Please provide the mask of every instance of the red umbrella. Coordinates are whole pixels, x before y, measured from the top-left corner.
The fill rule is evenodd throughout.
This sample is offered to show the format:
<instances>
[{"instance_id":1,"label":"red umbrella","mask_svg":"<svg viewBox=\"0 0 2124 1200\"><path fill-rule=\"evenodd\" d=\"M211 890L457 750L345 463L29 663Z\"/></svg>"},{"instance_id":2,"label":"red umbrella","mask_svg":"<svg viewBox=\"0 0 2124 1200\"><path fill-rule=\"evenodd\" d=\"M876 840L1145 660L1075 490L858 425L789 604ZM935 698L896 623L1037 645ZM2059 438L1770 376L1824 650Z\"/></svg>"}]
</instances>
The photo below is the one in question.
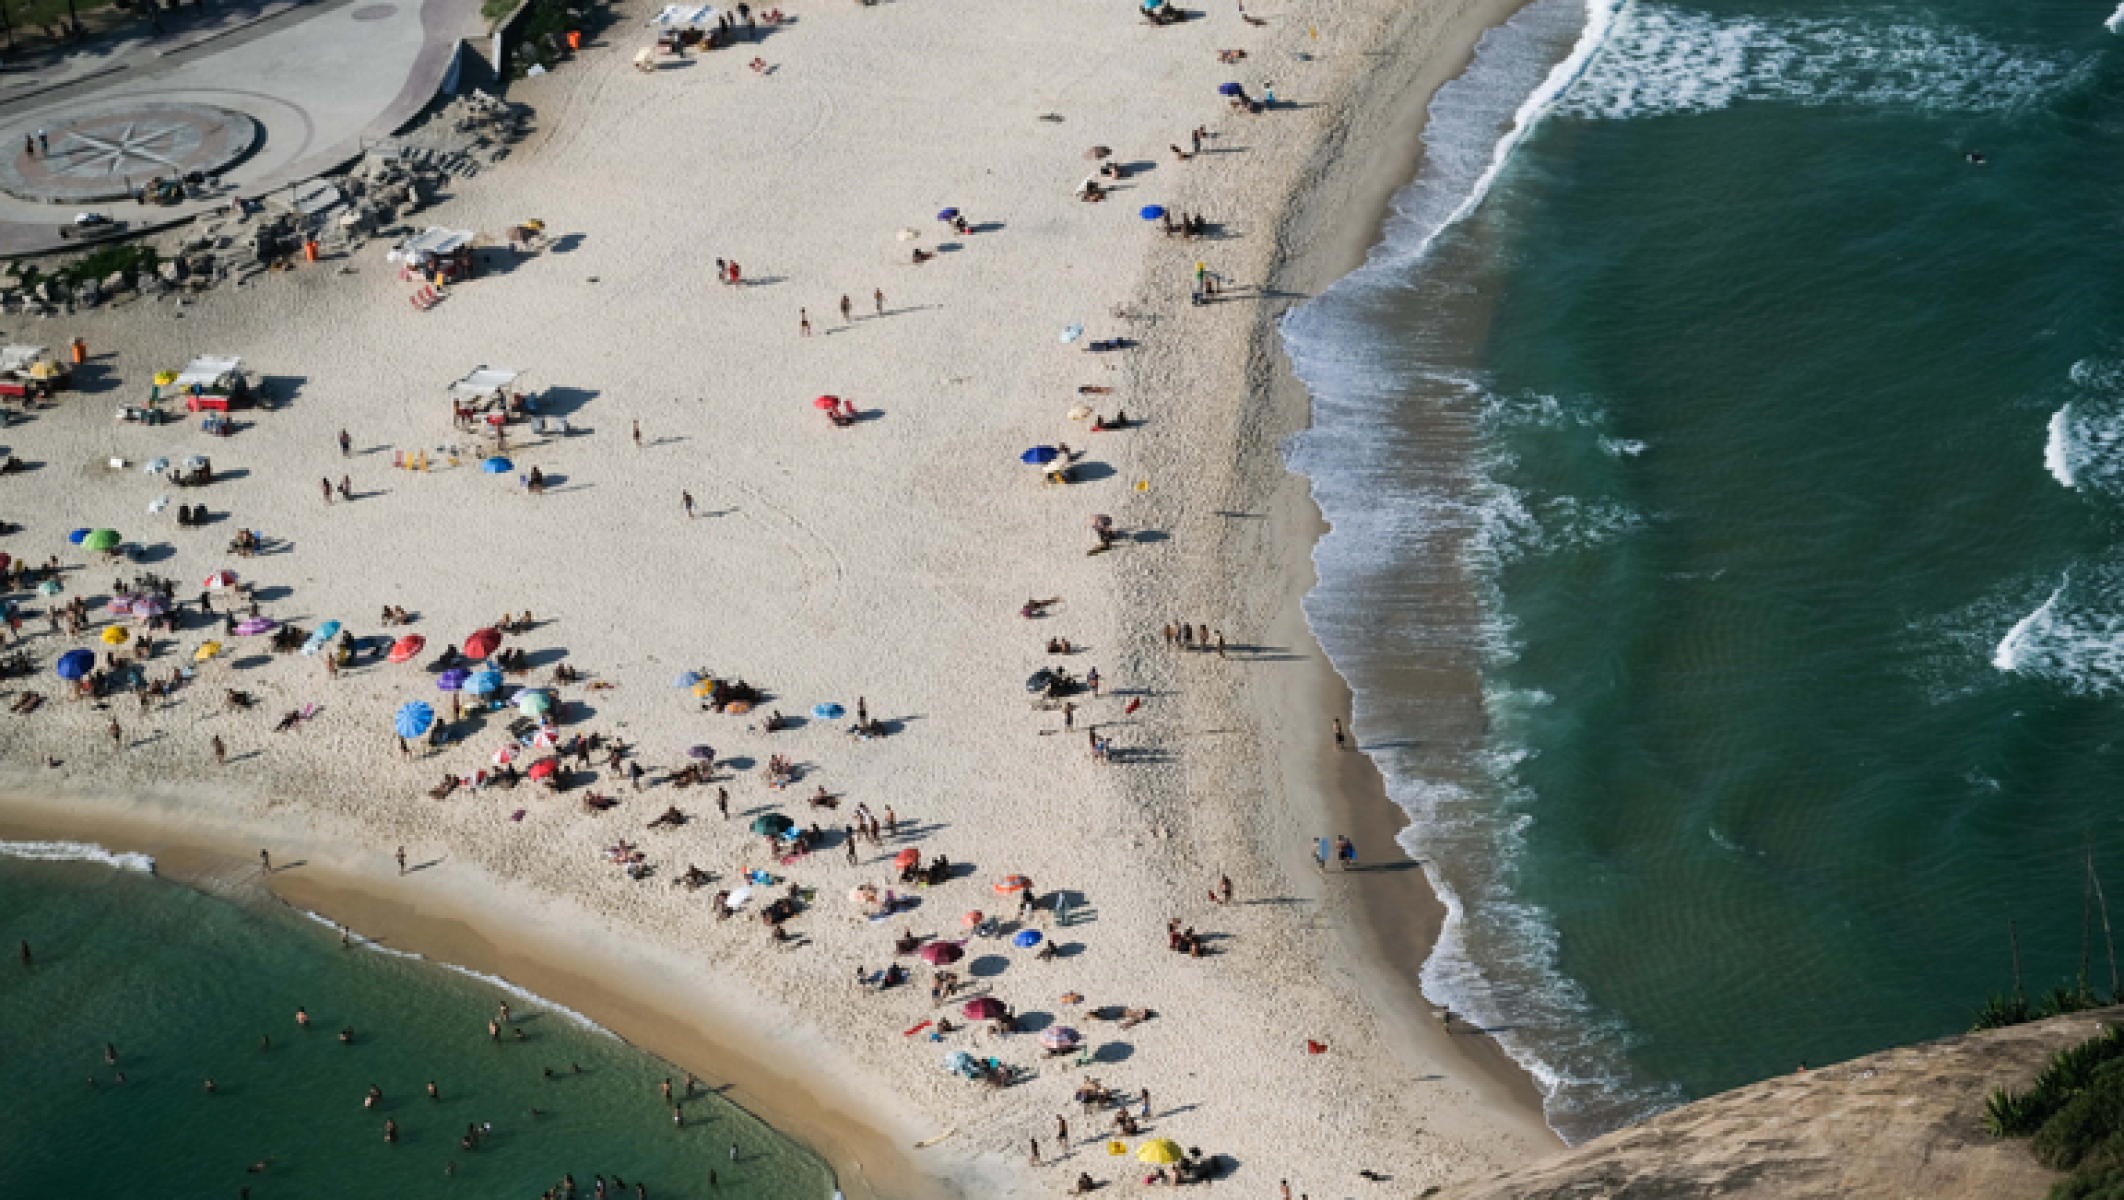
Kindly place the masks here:
<instances>
[{"instance_id":1,"label":"red umbrella","mask_svg":"<svg viewBox=\"0 0 2124 1200\"><path fill-rule=\"evenodd\" d=\"M418 655L425 647L425 638L419 635L409 635L398 640L391 648L388 657L391 662L403 663Z\"/></svg>"},{"instance_id":2,"label":"red umbrella","mask_svg":"<svg viewBox=\"0 0 2124 1200\"><path fill-rule=\"evenodd\" d=\"M963 952L957 945L946 942L938 942L923 946L917 955L931 966L944 966L959 961L963 956Z\"/></svg>"},{"instance_id":3,"label":"red umbrella","mask_svg":"<svg viewBox=\"0 0 2124 1200\"><path fill-rule=\"evenodd\" d=\"M821 410L830 411L836 409L840 402L838 397L827 395L821 395L814 400L814 407Z\"/></svg>"},{"instance_id":4,"label":"red umbrella","mask_svg":"<svg viewBox=\"0 0 2124 1200\"><path fill-rule=\"evenodd\" d=\"M464 644L463 651L466 657L474 659L484 659L493 653L501 641L501 634L495 629L490 627L478 630L467 638Z\"/></svg>"},{"instance_id":5,"label":"red umbrella","mask_svg":"<svg viewBox=\"0 0 2124 1200\"><path fill-rule=\"evenodd\" d=\"M557 758L549 757L537 761L530 766L526 773L527 777L534 780L542 779L554 773L557 769L559 764Z\"/></svg>"},{"instance_id":6,"label":"red umbrella","mask_svg":"<svg viewBox=\"0 0 2124 1200\"><path fill-rule=\"evenodd\" d=\"M920 852L912 847L902 850L893 860L896 868L903 870L919 863L921 859Z\"/></svg>"},{"instance_id":7,"label":"red umbrella","mask_svg":"<svg viewBox=\"0 0 2124 1200\"><path fill-rule=\"evenodd\" d=\"M1011 875L993 885L993 890L1000 894L1007 894L1027 890L1031 885L1031 881L1023 875Z\"/></svg>"},{"instance_id":8,"label":"red umbrella","mask_svg":"<svg viewBox=\"0 0 2124 1200\"><path fill-rule=\"evenodd\" d=\"M233 587L237 581L237 576L233 571L221 570L210 575L203 582L203 587L212 590L218 590Z\"/></svg>"},{"instance_id":9,"label":"red umbrella","mask_svg":"<svg viewBox=\"0 0 2124 1200\"><path fill-rule=\"evenodd\" d=\"M974 1020L993 1020L1004 1016L1008 1011L1005 1005L992 997L982 997L966 1003L961 1010L967 1018Z\"/></svg>"}]
</instances>

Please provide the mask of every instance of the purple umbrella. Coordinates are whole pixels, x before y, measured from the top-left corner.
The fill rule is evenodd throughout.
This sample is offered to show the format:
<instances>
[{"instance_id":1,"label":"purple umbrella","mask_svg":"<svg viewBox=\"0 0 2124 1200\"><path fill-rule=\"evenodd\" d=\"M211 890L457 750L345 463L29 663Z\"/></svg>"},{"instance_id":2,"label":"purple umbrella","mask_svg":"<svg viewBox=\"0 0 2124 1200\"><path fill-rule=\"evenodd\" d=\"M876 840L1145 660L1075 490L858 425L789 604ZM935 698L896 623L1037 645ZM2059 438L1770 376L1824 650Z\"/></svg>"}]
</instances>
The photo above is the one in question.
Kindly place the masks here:
<instances>
[{"instance_id":1,"label":"purple umbrella","mask_svg":"<svg viewBox=\"0 0 2124 1200\"><path fill-rule=\"evenodd\" d=\"M132 610L133 598L128 596L118 596L111 599L108 605L109 611L115 614L129 614Z\"/></svg>"},{"instance_id":2,"label":"purple umbrella","mask_svg":"<svg viewBox=\"0 0 2124 1200\"><path fill-rule=\"evenodd\" d=\"M436 680L437 687L441 690L449 692L456 692L461 688L471 673L463 669L453 668L442 673Z\"/></svg>"},{"instance_id":3,"label":"purple umbrella","mask_svg":"<svg viewBox=\"0 0 2124 1200\"><path fill-rule=\"evenodd\" d=\"M714 751L708 745L695 745L686 752L689 759L712 761L714 757Z\"/></svg>"},{"instance_id":4,"label":"purple umbrella","mask_svg":"<svg viewBox=\"0 0 2124 1200\"><path fill-rule=\"evenodd\" d=\"M168 602L158 595L148 595L134 600L131 607L132 614L137 617L156 617L168 612Z\"/></svg>"},{"instance_id":5,"label":"purple umbrella","mask_svg":"<svg viewBox=\"0 0 2124 1200\"><path fill-rule=\"evenodd\" d=\"M237 626L235 632L240 636L251 636L267 632L276 627L276 622L268 618L259 617L247 620Z\"/></svg>"}]
</instances>

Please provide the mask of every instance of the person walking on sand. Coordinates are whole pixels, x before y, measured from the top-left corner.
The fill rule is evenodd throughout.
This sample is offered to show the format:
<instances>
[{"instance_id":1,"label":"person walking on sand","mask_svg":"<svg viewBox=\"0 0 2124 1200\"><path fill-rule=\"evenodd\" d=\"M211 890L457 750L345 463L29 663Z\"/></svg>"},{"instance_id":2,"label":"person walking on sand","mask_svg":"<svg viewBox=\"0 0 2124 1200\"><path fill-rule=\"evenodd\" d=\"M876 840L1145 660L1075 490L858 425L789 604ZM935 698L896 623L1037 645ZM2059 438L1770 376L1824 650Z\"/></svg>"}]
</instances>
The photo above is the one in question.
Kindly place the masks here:
<instances>
[{"instance_id":1,"label":"person walking on sand","mask_svg":"<svg viewBox=\"0 0 2124 1200\"><path fill-rule=\"evenodd\" d=\"M114 719L109 725L109 734L115 751L121 751L123 747L123 733L121 725Z\"/></svg>"},{"instance_id":2,"label":"person walking on sand","mask_svg":"<svg viewBox=\"0 0 2124 1200\"><path fill-rule=\"evenodd\" d=\"M402 845L397 848L395 857L399 875L403 876L406 872L406 864L407 858L405 849Z\"/></svg>"},{"instance_id":3,"label":"person walking on sand","mask_svg":"<svg viewBox=\"0 0 2124 1200\"><path fill-rule=\"evenodd\" d=\"M1099 696L1100 678L1097 668L1093 667L1088 672L1085 682L1090 694L1095 698Z\"/></svg>"},{"instance_id":4,"label":"person walking on sand","mask_svg":"<svg viewBox=\"0 0 2124 1200\"><path fill-rule=\"evenodd\" d=\"M807 337L811 335L811 327L808 317L808 312L804 308L800 308L800 336Z\"/></svg>"},{"instance_id":5,"label":"person walking on sand","mask_svg":"<svg viewBox=\"0 0 2124 1200\"><path fill-rule=\"evenodd\" d=\"M261 849L259 855L262 871L266 873L271 873L272 869L269 851L265 849Z\"/></svg>"},{"instance_id":6,"label":"person walking on sand","mask_svg":"<svg viewBox=\"0 0 2124 1200\"><path fill-rule=\"evenodd\" d=\"M1353 843L1345 834L1337 837L1336 848L1336 854L1341 867L1345 871L1354 868L1357 864L1357 853Z\"/></svg>"},{"instance_id":7,"label":"person walking on sand","mask_svg":"<svg viewBox=\"0 0 2124 1200\"><path fill-rule=\"evenodd\" d=\"M333 489L331 481L327 478L321 480L321 490L323 497L325 503L329 506L333 503L332 495Z\"/></svg>"},{"instance_id":8,"label":"person walking on sand","mask_svg":"<svg viewBox=\"0 0 2124 1200\"><path fill-rule=\"evenodd\" d=\"M689 492L682 491L682 507L689 520L695 517L695 508L694 499Z\"/></svg>"},{"instance_id":9,"label":"person walking on sand","mask_svg":"<svg viewBox=\"0 0 2124 1200\"><path fill-rule=\"evenodd\" d=\"M1066 1149L1069 1143L1068 1125L1064 1116L1058 1115L1056 1119L1057 1133L1057 1141L1060 1146Z\"/></svg>"},{"instance_id":10,"label":"person walking on sand","mask_svg":"<svg viewBox=\"0 0 2124 1200\"><path fill-rule=\"evenodd\" d=\"M1073 730L1075 707L1074 703L1065 701L1062 712L1065 731Z\"/></svg>"},{"instance_id":11,"label":"person walking on sand","mask_svg":"<svg viewBox=\"0 0 2124 1200\"><path fill-rule=\"evenodd\" d=\"M1222 660L1226 658L1226 641L1220 629L1215 636L1215 648L1218 659Z\"/></svg>"},{"instance_id":12,"label":"person walking on sand","mask_svg":"<svg viewBox=\"0 0 2124 1200\"><path fill-rule=\"evenodd\" d=\"M338 435L337 441L343 457L351 457L351 435L343 428Z\"/></svg>"},{"instance_id":13,"label":"person walking on sand","mask_svg":"<svg viewBox=\"0 0 2124 1200\"><path fill-rule=\"evenodd\" d=\"M1339 717L1332 719L1333 729L1333 735L1335 746L1338 751L1346 749L1346 735Z\"/></svg>"},{"instance_id":14,"label":"person walking on sand","mask_svg":"<svg viewBox=\"0 0 2124 1200\"><path fill-rule=\"evenodd\" d=\"M219 735L211 737L210 747L217 765L225 765L227 752L225 744Z\"/></svg>"},{"instance_id":15,"label":"person walking on sand","mask_svg":"<svg viewBox=\"0 0 2124 1200\"><path fill-rule=\"evenodd\" d=\"M632 439L635 446L638 450L642 448L642 438L638 419L632 422Z\"/></svg>"},{"instance_id":16,"label":"person walking on sand","mask_svg":"<svg viewBox=\"0 0 2124 1200\"><path fill-rule=\"evenodd\" d=\"M874 295L875 315L880 316L884 315L884 296L881 288L874 289Z\"/></svg>"},{"instance_id":17,"label":"person walking on sand","mask_svg":"<svg viewBox=\"0 0 2124 1200\"><path fill-rule=\"evenodd\" d=\"M1036 1138L1030 1140L1030 1165L1037 1167L1042 1165L1041 1157L1038 1143Z\"/></svg>"},{"instance_id":18,"label":"person walking on sand","mask_svg":"<svg viewBox=\"0 0 2124 1200\"><path fill-rule=\"evenodd\" d=\"M840 310L844 324L852 322L852 304L849 296L845 294L840 299Z\"/></svg>"}]
</instances>

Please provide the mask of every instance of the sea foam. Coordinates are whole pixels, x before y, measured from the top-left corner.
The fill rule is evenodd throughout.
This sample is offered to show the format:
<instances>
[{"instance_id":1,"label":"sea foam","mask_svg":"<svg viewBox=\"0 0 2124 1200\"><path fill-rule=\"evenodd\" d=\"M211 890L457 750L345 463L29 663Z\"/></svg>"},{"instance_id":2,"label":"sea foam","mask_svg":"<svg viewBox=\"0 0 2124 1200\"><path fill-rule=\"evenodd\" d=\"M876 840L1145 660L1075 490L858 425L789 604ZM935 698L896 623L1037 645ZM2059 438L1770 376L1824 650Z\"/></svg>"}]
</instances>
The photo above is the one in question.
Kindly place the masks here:
<instances>
[{"instance_id":1,"label":"sea foam","mask_svg":"<svg viewBox=\"0 0 2124 1200\"><path fill-rule=\"evenodd\" d=\"M2069 419L2071 406L2067 404L2054 413L2049 423L2044 456L2047 469L2066 488L2076 487L2071 457Z\"/></svg>"},{"instance_id":2,"label":"sea foam","mask_svg":"<svg viewBox=\"0 0 2124 1200\"><path fill-rule=\"evenodd\" d=\"M152 856L134 852L115 852L94 844L60 841L0 841L0 855L22 859L44 861L81 861L98 863L116 869L151 874L156 870Z\"/></svg>"},{"instance_id":3,"label":"sea foam","mask_svg":"<svg viewBox=\"0 0 2124 1200\"><path fill-rule=\"evenodd\" d=\"M1716 111L1744 101L1822 104L1898 105L1961 113L1989 113L2016 109L2050 94L2079 70L2082 63L1998 44L1956 28L1854 17L1818 19L1724 18L1659 4L1632 3L1624 9L1616 29L1558 106L1559 112L1585 118L1616 119Z\"/></svg>"},{"instance_id":4,"label":"sea foam","mask_svg":"<svg viewBox=\"0 0 2124 1200\"><path fill-rule=\"evenodd\" d=\"M389 947L313 910L297 909L305 918L349 935L351 946L402 960L423 962L495 988L536 1006L541 1010L558 1014L584 1029L611 1037L617 1036L584 1014L541 996L504 978L418 954Z\"/></svg>"}]
</instances>

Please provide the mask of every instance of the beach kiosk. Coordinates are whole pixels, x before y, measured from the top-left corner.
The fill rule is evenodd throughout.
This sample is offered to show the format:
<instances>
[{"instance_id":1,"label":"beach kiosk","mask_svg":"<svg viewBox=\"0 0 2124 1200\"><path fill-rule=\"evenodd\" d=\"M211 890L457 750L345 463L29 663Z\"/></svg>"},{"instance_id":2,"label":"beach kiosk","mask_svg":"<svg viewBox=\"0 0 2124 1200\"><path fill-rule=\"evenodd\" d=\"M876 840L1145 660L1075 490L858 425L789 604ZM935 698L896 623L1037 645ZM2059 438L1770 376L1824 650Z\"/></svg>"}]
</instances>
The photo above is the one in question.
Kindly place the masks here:
<instances>
[{"instance_id":1,"label":"beach kiosk","mask_svg":"<svg viewBox=\"0 0 2124 1200\"><path fill-rule=\"evenodd\" d=\"M460 427L476 427L483 432L499 431L509 418L519 412L522 402L515 386L525 372L508 368L497 368L482 364L448 386L453 410L453 423Z\"/></svg>"},{"instance_id":2,"label":"beach kiosk","mask_svg":"<svg viewBox=\"0 0 2124 1200\"><path fill-rule=\"evenodd\" d=\"M0 348L0 398L47 398L72 386L71 369L46 347L27 345L9 345Z\"/></svg>"},{"instance_id":3,"label":"beach kiosk","mask_svg":"<svg viewBox=\"0 0 2124 1200\"><path fill-rule=\"evenodd\" d=\"M187 412L225 413L248 404L250 398L249 384L241 369L242 359L238 357L199 356L191 360L168 386L170 397L182 396Z\"/></svg>"},{"instance_id":4,"label":"beach kiosk","mask_svg":"<svg viewBox=\"0 0 2124 1200\"><path fill-rule=\"evenodd\" d=\"M431 227L418 235L408 239L389 252L389 260L401 264L403 270L438 283L452 283L472 278L474 273L473 244L479 235L471 231Z\"/></svg>"}]
</instances>

